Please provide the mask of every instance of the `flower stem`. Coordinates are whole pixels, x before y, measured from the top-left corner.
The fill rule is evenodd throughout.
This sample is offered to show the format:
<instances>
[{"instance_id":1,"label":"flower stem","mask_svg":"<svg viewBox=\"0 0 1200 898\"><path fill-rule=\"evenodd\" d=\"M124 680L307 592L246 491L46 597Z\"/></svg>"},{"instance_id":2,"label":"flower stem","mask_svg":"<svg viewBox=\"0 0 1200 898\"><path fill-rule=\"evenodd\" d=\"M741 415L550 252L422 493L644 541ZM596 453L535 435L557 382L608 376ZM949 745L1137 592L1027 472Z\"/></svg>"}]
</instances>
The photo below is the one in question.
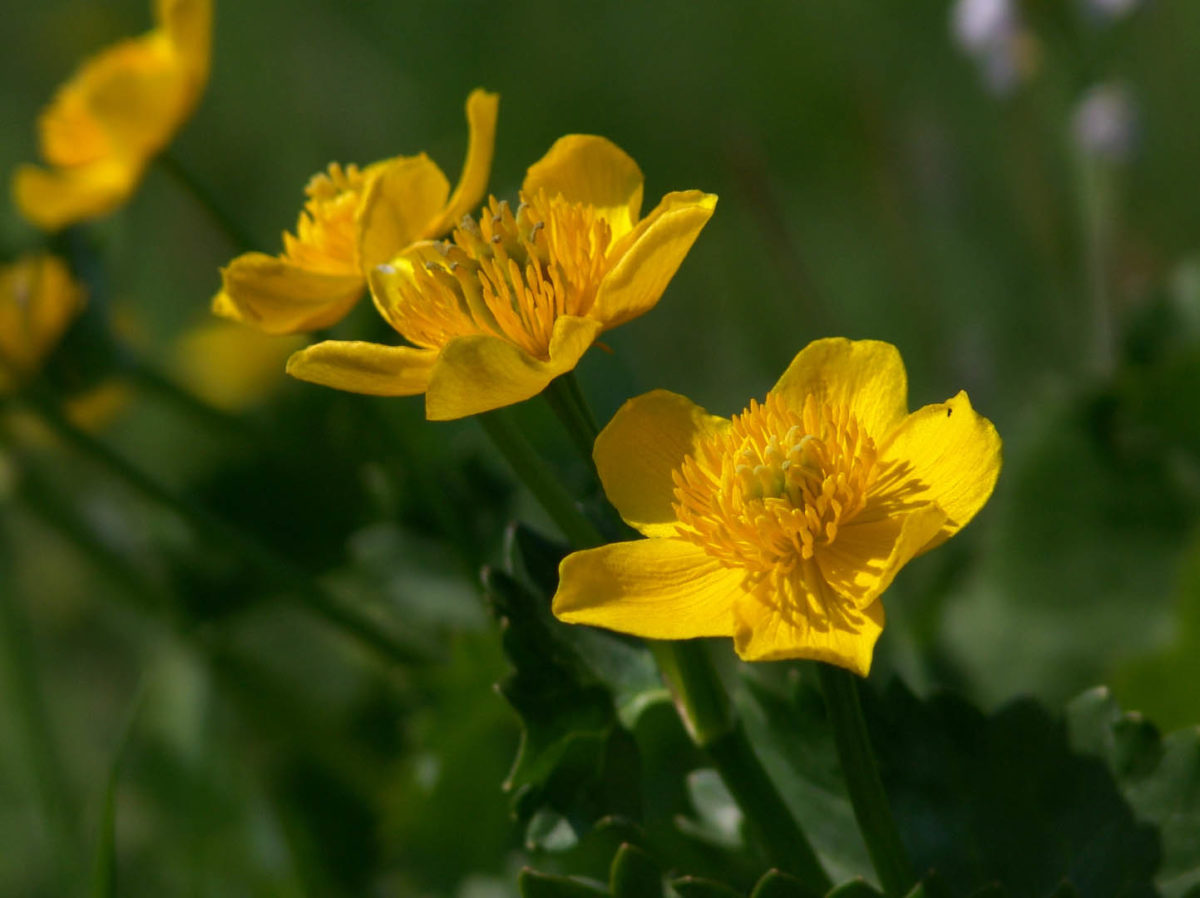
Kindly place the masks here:
<instances>
[{"instance_id":1,"label":"flower stem","mask_svg":"<svg viewBox=\"0 0 1200 898\"><path fill-rule=\"evenodd\" d=\"M148 499L169 509L192 527L198 537L218 543L232 554L270 578L301 601L308 609L375 650L391 662L406 664L426 659L424 652L395 638L367 617L344 605L303 571L258 541L254 535L231 524L202 507L189 502L154 480L104 444L78 428L66 418L51 397L32 385L21 396L44 424L69 446Z\"/></svg>"},{"instance_id":2,"label":"flower stem","mask_svg":"<svg viewBox=\"0 0 1200 898\"><path fill-rule=\"evenodd\" d=\"M694 743L710 756L724 782L766 851L770 863L796 876L822 894L833 886L803 831L775 787L754 751L741 724L731 713L729 700L701 641L650 642L661 671L673 694L681 717Z\"/></svg>"},{"instance_id":3,"label":"flower stem","mask_svg":"<svg viewBox=\"0 0 1200 898\"><path fill-rule=\"evenodd\" d=\"M847 670L821 662L817 664L821 685L832 724L836 746L857 822L885 894L891 898L899 898L907 893L916 882L888 802L876 764L860 702L856 677Z\"/></svg>"},{"instance_id":4,"label":"flower stem","mask_svg":"<svg viewBox=\"0 0 1200 898\"><path fill-rule=\"evenodd\" d=\"M69 894L80 872L79 861L82 855L82 842L78 829L67 775L47 712L48 704L44 694L33 647L30 623L15 594L7 547L11 544L5 532L0 534L0 678L8 684L7 693L12 697L18 731L24 738L24 747L33 770L35 787L55 869L65 894Z\"/></svg>"},{"instance_id":5,"label":"flower stem","mask_svg":"<svg viewBox=\"0 0 1200 898\"><path fill-rule=\"evenodd\" d=\"M500 409L476 416L486 433L520 479L530 490L573 547L578 549L596 546L604 541L596 527L586 518L562 485L552 474L517 425L508 409Z\"/></svg>"},{"instance_id":6,"label":"flower stem","mask_svg":"<svg viewBox=\"0 0 1200 898\"><path fill-rule=\"evenodd\" d=\"M251 251L260 245L241 226L214 197L211 191L185 166L170 152L165 152L156 157L159 164L205 211L210 219L225 236L234 249L239 253Z\"/></svg>"},{"instance_id":7,"label":"flower stem","mask_svg":"<svg viewBox=\"0 0 1200 898\"><path fill-rule=\"evenodd\" d=\"M597 424L584 396L573 371L554 379L542 394L570 437L580 455L591 471L596 471L592 454L594 442L598 432Z\"/></svg>"}]
</instances>

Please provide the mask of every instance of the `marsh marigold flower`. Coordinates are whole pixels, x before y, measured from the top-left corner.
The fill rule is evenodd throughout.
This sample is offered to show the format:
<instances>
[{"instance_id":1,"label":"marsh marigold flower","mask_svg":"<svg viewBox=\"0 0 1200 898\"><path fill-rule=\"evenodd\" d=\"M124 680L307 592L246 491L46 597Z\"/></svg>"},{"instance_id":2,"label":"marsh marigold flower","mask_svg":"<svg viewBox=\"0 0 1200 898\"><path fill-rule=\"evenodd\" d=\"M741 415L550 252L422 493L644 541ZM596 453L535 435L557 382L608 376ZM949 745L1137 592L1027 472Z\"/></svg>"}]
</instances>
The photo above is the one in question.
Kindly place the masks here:
<instances>
[{"instance_id":1,"label":"marsh marigold flower","mask_svg":"<svg viewBox=\"0 0 1200 898\"><path fill-rule=\"evenodd\" d=\"M19 166L13 180L14 199L23 216L44 230L56 230L75 222L108 214L124 203L135 190L149 161L163 148L193 109L207 81L210 57L212 0L156 0L156 26L144 35L115 44L88 60L60 90L38 119L41 155L49 167Z\"/></svg>"},{"instance_id":2,"label":"marsh marigold flower","mask_svg":"<svg viewBox=\"0 0 1200 898\"><path fill-rule=\"evenodd\" d=\"M466 108L469 130L468 148L460 179L453 193L444 172L426 155L400 156L360 167L335 163L313 177L306 188L307 201L299 217L295 234L283 234L284 252L277 257L255 252L240 255L222 270L222 289L213 300L213 312L272 334L298 333L328 327L345 317L366 290L365 272L416 242L442 236L483 198L490 173L499 97L477 89L468 98Z\"/></svg>"},{"instance_id":3,"label":"marsh marigold flower","mask_svg":"<svg viewBox=\"0 0 1200 898\"><path fill-rule=\"evenodd\" d=\"M515 209L492 198L477 218L465 217L448 241L420 243L370 272L371 292L379 312L410 345L401 346L329 341L306 348L291 358L287 371L298 378L354 392L393 396L425 394L427 418L437 420L458 418L515 403L538 394L557 376L571 370L600 333L644 313L655 305L715 207L717 197L697 191L669 192L648 216L642 218L643 176L635 161L608 140L596 136L572 135L559 139L542 159L529 168Z\"/></svg>"},{"instance_id":4,"label":"marsh marigold flower","mask_svg":"<svg viewBox=\"0 0 1200 898\"><path fill-rule=\"evenodd\" d=\"M650 539L612 544L571 554L562 563L552 611L561 619L657 639L732 636L739 656L747 660L810 658L837 664L865 676L885 617L880 597L904 563L951 537L977 513L992 491L1000 466L1000 441L992 424L973 410L965 393L908 414L905 370L896 348L883 342L829 339L816 341L801 351L762 403L755 402L731 420L713 416L680 395L658 390L626 402L598 437L593 453L606 493L626 521Z\"/></svg>"},{"instance_id":5,"label":"marsh marigold flower","mask_svg":"<svg viewBox=\"0 0 1200 898\"><path fill-rule=\"evenodd\" d=\"M74 279L63 261L51 255L42 254L27 256L9 265L0 266L0 393L10 392L38 371L45 359L55 347L70 324L82 310L85 302L85 290Z\"/></svg>"}]
</instances>

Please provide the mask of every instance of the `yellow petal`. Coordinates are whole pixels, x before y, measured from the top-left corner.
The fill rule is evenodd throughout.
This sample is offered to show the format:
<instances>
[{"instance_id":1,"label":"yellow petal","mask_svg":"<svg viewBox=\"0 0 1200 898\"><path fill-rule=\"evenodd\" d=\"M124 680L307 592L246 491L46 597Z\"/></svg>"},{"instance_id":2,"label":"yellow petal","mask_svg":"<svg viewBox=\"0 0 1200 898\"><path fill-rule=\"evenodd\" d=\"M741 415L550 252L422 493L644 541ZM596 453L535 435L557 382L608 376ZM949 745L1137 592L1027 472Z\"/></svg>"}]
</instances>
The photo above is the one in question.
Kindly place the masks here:
<instances>
[{"instance_id":1,"label":"yellow petal","mask_svg":"<svg viewBox=\"0 0 1200 898\"><path fill-rule=\"evenodd\" d=\"M434 370L426 397L426 415L428 420L450 420L484 412L519 402L537 395L556 377L572 369L594 341L600 330L599 323L589 318L562 316L555 321L550 343L548 362L533 358L517 346L501 338L479 335L460 337L451 340L442 351Z\"/></svg>"},{"instance_id":2,"label":"yellow petal","mask_svg":"<svg viewBox=\"0 0 1200 898\"><path fill-rule=\"evenodd\" d=\"M560 566L558 589L552 601L552 612L564 622L587 624L652 639L681 639L710 636L730 636L733 632L733 605L743 593L741 587L742 572L724 567L693 544L673 539L653 539L611 544L567 555Z\"/></svg>"},{"instance_id":3,"label":"yellow petal","mask_svg":"<svg viewBox=\"0 0 1200 898\"><path fill-rule=\"evenodd\" d=\"M748 593L734 604L735 650L743 660L760 661L804 658L823 661L844 667L864 677L869 673L875 644L884 627L885 615L882 602L876 601L861 610L840 601L823 584L815 583L821 597L813 595L802 582L787 580L792 595L782 598L782 607Z\"/></svg>"},{"instance_id":4,"label":"yellow petal","mask_svg":"<svg viewBox=\"0 0 1200 898\"><path fill-rule=\"evenodd\" d=\"M606 495L625 521L647 536L670 536L676 533L672 473L698 445L729 425L730 421L709 414L684 396L663 390L656 390L625 402L597 437L593 454Z\"/></svg>"},{"instance_id":5,"label":"yellow petal","mask_svg":"<svg viewBox=\"0 0 1200 898\"><path fill-rule=\"evenodd\" d=\"M936 503L948 516L947 522L922 551L940 544L968 523L991 495L1001 467L1001 441L992 423L974 410L965 392L960 392L948 401L923 407L903 420L880 450L881 464L894 466L889 472L890 489L880 498L907 506L917 503Z\"/></svg>"},{"instance_id":6,"label":"yellow petal","mask_svg":"<svg viewBox=\"0 0 1200 898\"><path fill-rule=\"evenodd\" d=\"M287 260L258 253L248 253L236 258L222 271L222 290L213 303L214 312L252 325L269 334L283 334L316 330L334 324L345 316L362 294L365 284L360 276L322 273L302 268Z\"/></svg>"},{"instance_id":7,"label":"yellow petal","mask_svg":"<svg viewBox=\"0 0 1200 898\"><path fill-rule=\"evenodd\" d=\"M190 74L183 69L180 60L163 32L151 32L141 37L127 40L107 48L86 63L59 94L78 90L85 97L87 107L110 139L115 151L148 157L164 145L190 110L195 95Z\"/></svg>"},{"instance_id":8,"label":"yellow petal","mask_svg":"<svg viewBox=\"0 0 1200 898\"><path fill-rule=\"evenodd\" d=\"M602 137L587 135L570 135L560 138L542 158L528 169L522 189L523 195L531 197L544 190L551 199L560 194L569 202L583 203L596 207L609 222L614 243L631 230L638 219L643 197L643 175L636 162L612 142Z\"/></svg>"},{"instance_id":9,"label":"yellow petal","mask_svg":"<svg viewBox=\"0 0 1200 898\"><path fill-rule=\"evenodd\" d=\"M72 223L109 214L127 200L141 176L141 166L133 159L114 158L70 168L50 170L31 165L22 165L17 168L13 181L13 198L22 216L37 227L47 231L57 231Z\"/></svg>"},{"instance_id":10,"label":"yellow petal","mask_svg":"<svg viewBox=\"0 0 1200 898\"><path fill-rule=\"evenodd\" d=\"M436 351L403 346L389 346L360 341L324 341L308 347L292 355L287 363L286 372L298 379L355 393L384 396L402 396L417 395L425 391L437 355Z\"/></svg>"},{"instance_id":11,"label":"yellow petal","mask_svg":"<svg viewBox=\"0 0 1200 898\"><path fill-rule=\"evenodd\" d=\"M431 222L441 214L450 190L449 182L438 166L425 153L416 156L395 158L383 164L369 182L356 214L359 259L364 271L368 272L389 260L413 243L425 236Z\"/></svg>"},{"instance_id":12,"label":"yellow petal","mask_svg":"<svg viewBox=\"0 0 1200 898\"><path fill-rule=\"evenodd\" d=\"M806 397L811 394L819 401L835 406L846 405L878 444L907 415L907 377L898 349L889 343L871 340L853 341L842 338L828 338L812 342L798 354L772 390L797 412L803 408Z\"/></svg>"},{"instance_id":13,"label":"yellow petal","mask_svg":"<svg viewBox=\"0 0 1200 898\"><path fill-rule=\"evenodd\" d=\"M0 369L3 373L4 389L8 389L14 381L36 371L84 307L86 295L83 287L75 281L65 263L58 258L47 254L24 256L10 265L0 266Z\"/></svg>"},{"instance_id":14,"label":"yellow petal","mask_svg":"<svg viewBox=\"0 0 1200 898\"><path fill-rule=\"evenodd\" d=\"M305 342L302 336L268 336L250 327L225 321L211 321L188 330L177 340L171 363L183 384L192 392L213 406L232 412L241 411L265 400L283 380L286 360Z\"/></svg>"},{"instance_id":15,"label":"yellow petal","mask_svg":"<svg viewBox=\"0 0 1200 898\"><path fill-rule=\"evenodd\" d=\"M156 18L167 35L181 61L194 81L203 82L207 77L211 54L212 0L156 0Z\"/></svg>"},{"instance_id":16,"label":"yellow petal","mask_svg":"<svg viewBox=\"0 0 1200 898\"><path fill-rule=\"evenodd\" d=\"M887 516L873 521L862 522L854 521L840 528L833 543L819 546L815 556L822 576L835 591L861 609L875 601L890 585L896 574L905 564L919 553L946 523L946 513L935 505L925 505L908 514Z\"/></svg>"},{"instance_id":17,"label":"yellow petal","mask_svg":"<svg viewBox=\"0 0 1200 898\"><path fill-rule=\"evenodd\" d=\"M626 248L613 268L604 278L598 292L593 314L605 323L606 330L645 313L656 304L693 244L700 231L712 215L717 200L716 196L695 191L670 193L649 216L627 235Z\"/></svg>"},{"instance_id":18,"label":"yellow petal","mask_svg":"<svg viewBox=\"0 0 1200 898\"><path fill-rule=\"evenodd\" d=\"M462 216L473 211L485 197L493 157L499 96L477 88L469 95L466 105L466 112L469 128L468 148L458 183L442 215L428 222L422 236L429 238L440 237L454 227Z\"/></svg>"}]
</instances>

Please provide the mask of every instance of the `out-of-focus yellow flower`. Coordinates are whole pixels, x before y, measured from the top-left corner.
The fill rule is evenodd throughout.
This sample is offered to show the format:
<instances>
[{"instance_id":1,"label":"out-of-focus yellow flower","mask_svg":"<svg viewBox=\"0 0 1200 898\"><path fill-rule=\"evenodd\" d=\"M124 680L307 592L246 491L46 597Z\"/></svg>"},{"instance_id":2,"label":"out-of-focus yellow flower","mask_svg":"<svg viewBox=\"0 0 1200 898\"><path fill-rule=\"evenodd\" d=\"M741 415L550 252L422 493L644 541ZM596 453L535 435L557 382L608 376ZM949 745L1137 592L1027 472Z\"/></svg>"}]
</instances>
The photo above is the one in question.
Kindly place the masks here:
<instances>
[{"instance_id":1,"label":"out-of-focus yellow flower","mask_svg":"<svg viewBox=\"0 0 1200 898\"><path fill-rule=\"evenodd\" d=\"M50 168L28 165L18 167L13 180L14 199L23 216L36 225L51 232L81 220L107 215L125 202L136 188L149 161L161 150L192 111L207 80L210 60L212 0L155 0L156 26L146 34L115 44L88 60L60 90L39 118L41 155Z\"/></svg>"},{"instance_id":2,"label":"out-of-focus yellow flower","mask_svg":"<svg viewBox=\"0 0 1200 898\"><path fill-rule=\"evenodd\" d=\"M69 325L82 310L85 302L85 290L73 278L62 260L47 254L25 256L11 265L0 267L0 393L11 392L24 380L37 372L44 360L54 348Z\"/></svg>"},{"instance_id":3,"label":"out-of-focus yellow flower","mask_svg":"<svg viewBox=\"0 0 1200 898\"><path fill-rule=\"evenodd\" d=\"M658 639L733 636L738 654L747 661L805 657L834 663L866 676L885 617L880 596L908 560L946 540L969 522L991 494L1001 463L1001 442L992 424L973 410L965 393L908 414L906 373L896 348L884 342L829 339L816 341L800 352L761 405L754 401L732 421L711 415L681 395L658 390L626 402L596 440L594 456L606 493L626 521L650 539L612 544L571 554L562 563L552 611L561 619Z\"/></svg>"},{"instance_id":4,"label":"out-of-focus yellow flower","mask_svg":"<svg viewBox=\"0 0 1200 898\"><path fill-rule=\"evenodd\" d=\"M327 327L344 318L366 289L365 272L418 241L442 236L484 196L491 166L499 97L478 89L469 96L465 107L470 131L466 159L454 194L442 170L426 155L400 156L374 163L363 169L331 163L327 171L313 176L306 188L307 199L294 234L284 233L284 252L278 258L261 253L243 253L222 270L222 289L213 300L213 312L272 334L297 333Z\"/></svg>"},{"instance_id":5,"label":"out-of-focus yellow flower","mask_svg":"<svg viewBox=\"0 0 1200 898\"><path fill-rule=\"evenodd\" d=\"M328 341L307 348L290 359L287 372L301 379L355 392L380 395L426 395L427 418L437 420L458 418L515 403L540 393L554 377L572 370L600 333L644 313L655 305L714 209L717 197L697 191L670 192L646 218L640 218L644 177L634 160L605 138L572 134L562 138L527 172L516 211L492 198L477 220L466 217L447 242L419 244L369 273L376 308L410 346Z\"/></svg>"},{"instance_id":6,"label":"out-of-focus yellow flower","mask_svg":"<svg viewBox=\"0 0 1200 898\"><path fill-rule=\"evenodd\" d=\"M172 355L173 366L183 385L199 397L215 407L232 412L241 411L262 401L284 380L283 367L286 359L304 343L304 337L266 335L232 322L212 321L186 331L180 338Z\"/></svg>"}]
</instances>

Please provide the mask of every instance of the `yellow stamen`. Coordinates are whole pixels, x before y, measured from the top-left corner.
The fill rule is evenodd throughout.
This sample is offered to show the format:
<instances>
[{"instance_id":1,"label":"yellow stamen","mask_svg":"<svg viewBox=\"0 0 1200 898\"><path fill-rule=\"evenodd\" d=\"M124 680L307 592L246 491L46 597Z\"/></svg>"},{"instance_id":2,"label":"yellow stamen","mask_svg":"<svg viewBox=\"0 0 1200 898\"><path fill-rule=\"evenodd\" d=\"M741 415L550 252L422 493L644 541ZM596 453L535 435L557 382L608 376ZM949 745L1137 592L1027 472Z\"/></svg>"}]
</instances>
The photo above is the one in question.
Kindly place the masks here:
<instances>
[{"instance_id":1,"label":"yellow stamen","mask_svg":"<svg viewBox=\"0 0 1200 898\"><path fill-rule=\"evenodd\" d=\"M298 220L295 236L285 232L283 236L286 257L301 267L331 273L358 273L358 267L354 216L367 178L356 165L341 166L333 162L326 171L312 176L304 191L308 198Z\"/></svg>"},{"instance_id":2,"label":"yellow stamen","mask_svg":"<svg viewBox=\"0 0 1200 898\"><path fill-rule=\"evenodd\" d=\"M411 277L396 279L397 295L387 312L392 325L415 345L439 349L452 337L482 333L507 339L535 358L547 360L555 321L562 315L583 316L592 308L599 286L609 266L610 226L593 207L540 194L523 200L514 214L507 203L491 198L477 221L467 215L449 240L425 249L411 269Z\"/></svg>"},{"instance_id":3,"label":"yellow stamen","mask_svg":"<svg viewBox=\"0 0 1200 898\"><path fill-rule=\"evenodd\" d=\"M798 573L822 546L835 542L841 527L861 512L878 472L875 444L846 407L825 405L809 395L800 414L786 407L775 394L768 394L764 405L752 400L748 409L731 420L733 425L703 444L673 472L675 505L681 535L730 566L746 569L752 576Z\"/></svg>"}]
</instances>

